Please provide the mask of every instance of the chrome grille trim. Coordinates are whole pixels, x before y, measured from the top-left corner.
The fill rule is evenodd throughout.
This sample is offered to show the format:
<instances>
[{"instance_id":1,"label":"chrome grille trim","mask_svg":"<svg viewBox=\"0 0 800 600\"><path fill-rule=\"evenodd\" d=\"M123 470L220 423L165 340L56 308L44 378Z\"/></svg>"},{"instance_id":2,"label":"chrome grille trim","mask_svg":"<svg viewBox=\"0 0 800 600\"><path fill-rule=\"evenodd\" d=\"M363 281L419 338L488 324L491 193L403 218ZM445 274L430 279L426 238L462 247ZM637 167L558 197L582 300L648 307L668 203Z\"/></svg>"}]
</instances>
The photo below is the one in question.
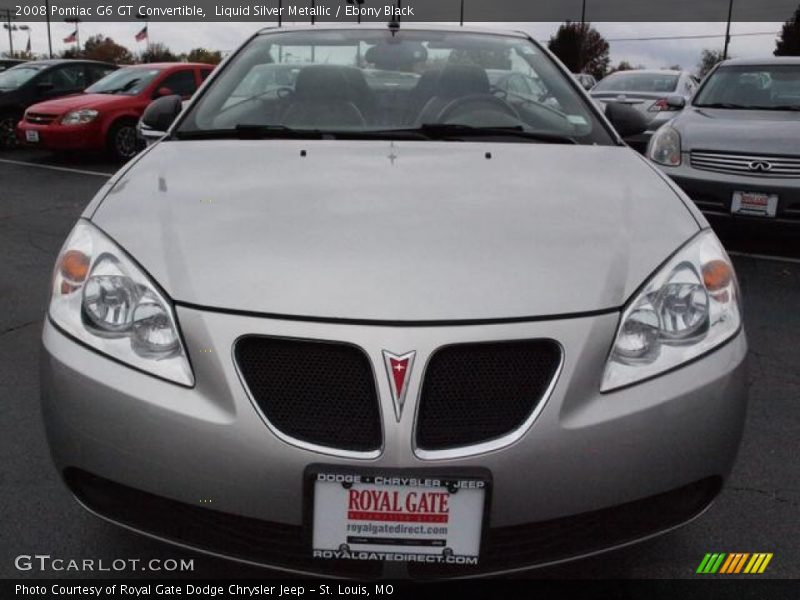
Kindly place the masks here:
<instances>
[{"instance_id":1,"label":"chrome grille trim","mask_svg":"<svg viewBox=\"0 0 800 600\"><path fill-rule=\"evenodd\" d=\"M742 174L754 177L781 178L800 178L800 157L756 155L698 151L692 151L690 156L691 166L697 169L726 173ZM754 167L754 165L761 165L761 167Z\"/></svg>"},{"instance_id":2,"label":"chrome grille trim","mask_svg":"<svg viewBox=\"0 0 800 600\"><path fill-rule=\"evenodd\" d=\"M524 436L531 428L548 403L560 379L565 362L565 353L564 346L558 341L553 339L559 350L559 361L554 371L547 387L536 403L531 413L524 422L512 431L498 438L451 448L427 450L419 447L416 437L420 413L420 400L422 392L422 384L419 388L414 418L414 430L412 443L414 455L423 460L452 460L500 450L516 442ZM423 383L427 375L428 365L435 351L428 358L428 362L425 366L422 377Z\"/></svg>"}]
</instances>

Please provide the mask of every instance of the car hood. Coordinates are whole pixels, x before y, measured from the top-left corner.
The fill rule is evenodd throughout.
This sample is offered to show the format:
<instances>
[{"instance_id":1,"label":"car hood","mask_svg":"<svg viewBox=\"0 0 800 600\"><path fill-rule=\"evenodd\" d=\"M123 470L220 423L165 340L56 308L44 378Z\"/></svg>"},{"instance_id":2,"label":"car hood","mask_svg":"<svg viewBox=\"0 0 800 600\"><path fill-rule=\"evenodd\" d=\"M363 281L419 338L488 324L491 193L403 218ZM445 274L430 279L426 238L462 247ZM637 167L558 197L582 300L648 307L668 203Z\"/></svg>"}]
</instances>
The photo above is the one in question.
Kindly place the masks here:
<instances>
[{"instance_id":1,"label":"car hood","mask_svg":"<svg viewBox=\"0 0 800 600\"><path fill-rule=\"evenodd\" d=\"M105 94L90 94L82 93L45 101L34 105L28 109L32 112L38 112L46 114L56 114L61 115L71 111L89 108L99 110L128 104L132 101L132 96Z\"/></svg>"},{"instance_id":2,"label":"car hood","mask_svg":"<svg viewBox=\"0 0 800 600\"><path fill-rule=\"evenodd\" d=\"M712 109L689 107L672 124L680 131L683 151L702 150L781 155L799 155L797 140L800 138L800 113L789 111L769 111Z\"/></svg>"},{"instance_id":3,"label":"car hood","mask_svg":"<svg viewBox=\"0 0 800 600\"><path fill-rule=\"evenodd\" d=\"M158 144L117 180L91 219L127 250L176 301L216 308L300 316L385 321L448 321L559 315L618 308L667 257L699 229L690 212L658 173L627 147L498 143L273 140L269 141L169 141Z\"/></svg>"}]
</instances>

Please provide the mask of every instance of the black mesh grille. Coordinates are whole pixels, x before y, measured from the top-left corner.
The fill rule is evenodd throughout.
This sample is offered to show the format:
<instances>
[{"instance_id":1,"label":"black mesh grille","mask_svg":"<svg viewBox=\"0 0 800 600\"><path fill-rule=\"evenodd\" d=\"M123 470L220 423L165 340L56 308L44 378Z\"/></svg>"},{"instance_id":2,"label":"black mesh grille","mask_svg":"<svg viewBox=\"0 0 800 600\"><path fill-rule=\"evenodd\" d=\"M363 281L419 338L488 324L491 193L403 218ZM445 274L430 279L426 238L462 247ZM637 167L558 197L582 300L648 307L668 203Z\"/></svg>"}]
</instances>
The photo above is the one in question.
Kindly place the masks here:
<instances>
[{"instance_id":1,"label":"black mesh grille","mask_svg":"<svg viewBox=\"0 0 800 600\"><path fill-rule=\"evenodd\" d=\"M235 353L238 366L253 398L273 426L283 433L296 439L318 445L354 451L367 451L379 449L381 445L381 422L373 372L368 358L362 350L347 344L250 336L242 339L236 345Z\"/></svg>"},{"instance_id":2,"label":"black mesh grille","mask_svg":"<svg viewBox=\"0 0 800 600\"><path fill-rule=\"evenodd\" d=\"M520 427L540 402L558 367L560 360L560 347L550 339L507 342L452 345L438 350L430 360L425 373L420 402L416 436L417 444L422 450L438 450L474 444L498 438Z\"/></svg>"}]
</instances>

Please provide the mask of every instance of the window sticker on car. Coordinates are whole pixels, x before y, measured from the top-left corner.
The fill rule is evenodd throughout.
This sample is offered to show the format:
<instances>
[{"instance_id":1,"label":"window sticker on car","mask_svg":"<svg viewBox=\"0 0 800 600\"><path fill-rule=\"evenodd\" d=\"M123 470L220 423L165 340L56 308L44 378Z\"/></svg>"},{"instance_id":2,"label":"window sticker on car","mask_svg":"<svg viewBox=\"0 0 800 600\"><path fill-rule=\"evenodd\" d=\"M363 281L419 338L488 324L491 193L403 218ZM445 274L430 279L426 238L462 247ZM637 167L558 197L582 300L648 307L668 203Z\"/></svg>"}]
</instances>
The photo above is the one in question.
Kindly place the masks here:
<instances>
[{"instance_id":1,"label":"window sticker on car","mask_svg":"<svg viewBox=\"0 0 800 600\"><path fill-rule=\"evenodd\" d=\"M571 123L575 125L587 125L588 123L584 117L580 115L567 115L567 120Z\"/></svg>"}]
</instances>

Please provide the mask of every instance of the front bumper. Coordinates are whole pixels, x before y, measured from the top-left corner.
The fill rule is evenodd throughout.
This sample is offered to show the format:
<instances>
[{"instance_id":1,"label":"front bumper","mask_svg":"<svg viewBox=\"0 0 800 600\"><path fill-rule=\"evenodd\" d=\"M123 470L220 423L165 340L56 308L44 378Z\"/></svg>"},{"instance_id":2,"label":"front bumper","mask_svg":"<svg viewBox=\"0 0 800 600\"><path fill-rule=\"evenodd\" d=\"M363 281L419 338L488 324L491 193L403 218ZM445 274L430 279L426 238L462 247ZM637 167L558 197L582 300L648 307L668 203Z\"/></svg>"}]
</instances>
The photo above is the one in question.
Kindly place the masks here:
<instances>
[{"instance_id":1,"label":"front bumper","mask_svg":"<svg viewBox=\"0 0 800 600\"><path fill-rule=\"evenodd\" d=\"M47 322L43 332L42 397L45 421L55 465L84 505L104 517L159 538L230 557L302 572L380 576L380 565L338 566L308 559L304 548L285 549L286 539L303 539L303 469L312 463L393 468L480 467L491 470L493 481L489 527L490 546L479 572L500 572L559 561L646 538L693 518L709 504L733 465L742 431L746 406L745 339L743 332L716 351L671 373L632 387L601 395L598 387L619 314L511 324L429 327L399 327L286 321L178 308L178 315L195 372L196 387L183 388L130 369L81 346ZM382 349L417 349L419 365L437 348L449 343L552 337L564 347L564 367L549 399L528 432L513 444L485 454L436 460L421 459L412 446L414 403L421 385L421 368L411 375L406 410L400 423L396 423L386 376L382 377ZM378 458L360 460L298 448L276 437L258 415L241 384L231 353L235 339L245 334L346 341L361 346L374 364L383 417L384 445ZM185 523L226 522L203 535L136 513L133 507L148 504L171 506L171 515L190 511ZM243 547L227 544L234 520L248 533ZM556 547L540 543L543 530L553 539L570 543ZM265 554L263 548L273 543L285 551ZM603 538L604 526L625 534ZM575 523L586 523L591 536L575 529ZM525 541L535 544L537 552L524 551ZM428 572L412 566L410 574L424 576ZM630 503L649 507L637 513Z\"/></svg>"},{"instance_id":2,"label":"front bumper","mask_svg":"<svg viewBox=\"0 0 800 600\"><path fill-rule=\"evenodd\" d=\"M65 126L56 121L50 124L38 124L21 121L17 127L17 136L21 144L30 147L34 147L57 151L102 151L105 147L105 141L101 122L95 121L83 125ZM39 141L34 143L26 141L26 131L37 131L39 135Z\"/></svg>"},{"instance_id":3,"label":"front bumper","mask_svg":"<svg viewBox=\"0 0 800 600\"><path fill-rule=\"evenodd\" d=\"M659 168L678 184L704 214L716 219L723 219L727 221L737 221L767 225L779 224L783 226L800 227L800 180L759 176L750 176L697 169L691 166L689 153L683 153L681 166L675 167L659 166ZM731 214L731 207L734 192L754 192L779 195L777 212L775 218Z\"/></svg>"}]
</instances>

